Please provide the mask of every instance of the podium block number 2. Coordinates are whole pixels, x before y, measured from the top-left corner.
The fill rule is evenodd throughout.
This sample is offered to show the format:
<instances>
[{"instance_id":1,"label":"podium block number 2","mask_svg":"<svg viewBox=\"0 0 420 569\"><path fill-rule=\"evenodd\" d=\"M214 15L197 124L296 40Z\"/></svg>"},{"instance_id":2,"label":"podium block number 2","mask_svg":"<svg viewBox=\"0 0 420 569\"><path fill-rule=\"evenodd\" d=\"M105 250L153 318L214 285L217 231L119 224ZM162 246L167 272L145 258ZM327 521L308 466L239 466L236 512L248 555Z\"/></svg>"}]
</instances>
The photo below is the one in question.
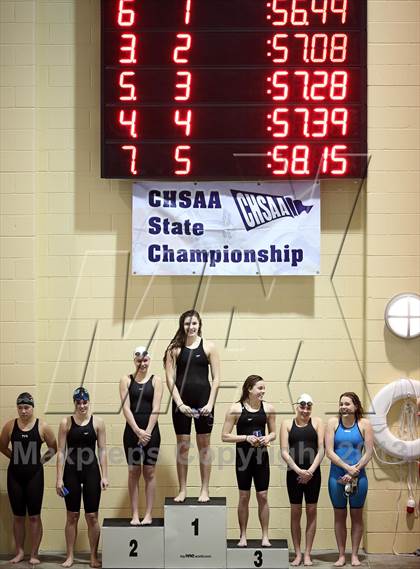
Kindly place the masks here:
<instances>
[{"instance_id":1,"label":"podium block number 2","mask_svg":"<svg viewBox=\"0 0 420 569\"><path fill-rule=\"evenodd\" d=\"M129 543L130 549L131 547L129 554L130 557L138 557L138 553L137 550L138 546L138 542L136 539L132 539Z\"/></svg>"},{"instance_id":2,"label":"podium block number 2","mask_svg":"<svg viewBox=\"0 0 420 569\"><path fill-rule=\"evenodd\" d=\"M195 518L193 522L191 524L194 528L194 536L198 536L199 534L199 519L197 518Z\"/></svg>"},{"instance_id":3,"label":"podium block number 2","mask_svg":"<svg viewBox=\"0 0 420 569\"><path fill-rule=\"evenodd\" d=\"M258 551L255 551L254 556L256 558L254 562L254 566L258 568L262 567L263 563L263 556L261 551L260 550L256 550Z\"/></svg>"}]
</instances>

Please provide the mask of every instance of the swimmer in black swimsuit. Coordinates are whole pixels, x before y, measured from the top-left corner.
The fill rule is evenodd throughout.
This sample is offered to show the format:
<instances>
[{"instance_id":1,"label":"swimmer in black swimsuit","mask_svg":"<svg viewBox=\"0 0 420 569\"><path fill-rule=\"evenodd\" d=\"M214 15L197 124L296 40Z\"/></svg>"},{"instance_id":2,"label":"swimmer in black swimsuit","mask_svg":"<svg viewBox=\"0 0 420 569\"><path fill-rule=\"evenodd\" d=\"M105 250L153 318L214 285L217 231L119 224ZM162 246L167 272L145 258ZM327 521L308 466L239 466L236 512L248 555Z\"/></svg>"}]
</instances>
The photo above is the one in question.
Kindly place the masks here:
<instances>
[{"instance_id":1,"label":"swimmer in black swimsuit","mask_svg":"<svg viewBox=\"0 0 420 569\"><path fill-rule=\"evenodd\" d=\"M250 490L253 479L254 481L258 506L258 514L262 529L262 546L267 547L271 546L268 536L269 517L268 492L270 474L269 459L267 448L276 437L275 411L273 406L263 400L266 388L263 378L257 375L250 375L245 381L242 388L242 394L239 402L233 404L226 414L222 432L222 441L236 443L236 473L239 491L238 517L240 529L239 547L247 547L246 533L249 511ZM237 428L237 435L231 434L235 424Z\"/></svg>"},{"instance_id":2,"label":"swimmer in black swimsuit","mask_svg":"<svg viewBox=\"0 0 420 569\"><path fill-rule=\"evenodd\" d=\"M291 531L295 552L295 558L291 565L298 566L303 561L305 566L312 566L311 552L316 530L317 512L317 505L321 484L320 464L324 455L324 429L322 420L317 417L311 417L313 401L311 396L303 393L298 399L296 407L296 414L294 419L285 419L281 425L280 436L281 455L288 467L287 476L287 487L291 509ZM301 544L301 522L303 496L305 496L306 518L306 545L304 554L302 557Z\"/></svg>"},{"instance_id":3,"label":"swimmer in black swimsuit","mask_svg":"<svg viewBox=\"0 0 420 569\"><path fill-rule=\"evenodd\" d=\"M38 552L43 530L40 514L41 510L44 490L44 474L43 465L57 452L57 443L52 429L43 421L34 416L34 399L29 393L25 392L17 397L17 406L18 418L8 421L4 426L0 435L0 451L10 460L7 472L7 490L14 517L13 522L13 529L16 551L16 556L9 562L13 564L21 562L24 558L25 520L27 512L29 517L31 541L31 550L29 562L33 566L39 564ZM40 448L45 441L48 449L41 458Z\"/></svg>"},{"instance_id":4,"label":"swimmer in black swimsuit","mask_svg":"<svg viewBox=\"0 0 420 569\"><path fill-rule=\"evenodd\" d=\"M201 489L198 501L203 502L209 501L209 483L211 468L210 439L214 418L214 407L219 386L220 367L218 351L212 342L203 340L201 336L201 317L195 310L189 310L181 315L179 319L179 328L166 350L164 360L167 384L172 396L172 417L177 439L177 469L179 485L179 494L173 499L178 502L185 501L191 427L192 419L194 419L197 444L200 456ZM208 369L210 365L212 380L211 385L208 376Z\"/></svg>"},{"instance_id":5,"label":"swimmer in black swimsuit","mask_svg":"<svg viewBox=\"0 0 420 569\"><path fill-rule=\"evenodd\" d=\"M147 377L151 359L144 346L139 346L134 351L134 358L135 372L122 378L120 382L120 395L122 403L122 408L126 421L123 442L129 471L128 478L128 486L132 512L131 525L150 525L152 521L152 511L156 487L155 466L158 456L160 444L160 434L158 422L163 387L161 377L154 375ZM139 487L139 481L142 471L145 483L146 509L144 519L140 522L138 505Z\"/></svg>"},{"instance_id":6,"label":"swimmer in black swimsuit","mask_svg":"<svg viewBox=\"0 0 420 569\"><path fill-rule=\"evenodd\" d=\"M108 487L105 423L102 419L91 414L89 393L84 387L78 387L73 394L73 399L75 406L75 411L72 416L63 418L60 423L58 437L57 474L56 488L57 494L65 499L67 514L65 531L67 551L66 559L62 567L71 567L74 561L74 547L77 534L77 526L80 515L81 498L83 494L83 499L90 546L90 567L101 567L97 555L100 532L98 520L98 513L101 491ZM96 455L96 445L98 446L99 464Z\"/></svg>"}]
</instances>

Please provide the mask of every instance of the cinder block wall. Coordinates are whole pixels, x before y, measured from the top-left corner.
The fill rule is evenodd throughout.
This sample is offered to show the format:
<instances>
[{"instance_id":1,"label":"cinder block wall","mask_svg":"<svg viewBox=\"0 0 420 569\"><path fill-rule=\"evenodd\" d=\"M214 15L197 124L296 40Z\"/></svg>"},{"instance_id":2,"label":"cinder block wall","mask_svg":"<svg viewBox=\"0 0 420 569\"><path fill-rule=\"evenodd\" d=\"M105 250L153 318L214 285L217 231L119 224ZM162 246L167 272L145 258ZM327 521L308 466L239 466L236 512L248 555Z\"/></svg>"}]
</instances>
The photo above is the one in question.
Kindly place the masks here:
<instances>
[{"instance_id":1,"label":"cinder block wall","mask_svg":"<svg viewBox=\"0 0 420 569\"><path fill-rule=\"evenodd\" d=\"M365 310L364 362L369 391L373 397L385 384L401 377L419 378L420 357L419 340L408 342L396 338L384 326L383 314L387 301L395 294L408 291L419 292L420 202L420 150L420 111L420 70L419 65L420 3L401 1L368 1L369 29L368 71L369 77L369 148L372 158L369 172L366 211L365 294L364 298ZM366 519L366 546L369 551L412 551L420 544L418 519L415 523L405 514L407 469L379 464L375 459L371 465L369 481L370 487ZM396 409L391 415L391 421L398 422ZM403 490L399 502L399 489Z\"/></svg>"},{"instance_id":2,"label":"cinder block wall","mask_svg":"<svg viewBox=\"0 0 420 569\"><path fill-rule=\"evenodd\" d=\"M0 2L0 375L0 419L1 425L13 415L17 391L30 391L38 396L36 341L37 335L36 312L37 308L36 293L37 272L36 251L37 247L36 226L36 180L37 176L36 147L36 1L32 0L23 2ZM6 463L3 456L0 469L0 552L11 551L11 519L6 489Z\"/></svg>"},{"instance_id":3,"label":"cinder block wall","mask_svg":"<svg viewBox=\"0 0 420 569\"><path fill-rule=\"evenodd\" d=\"M357 183L330 182L322 184L322 274L314 278L253 279L229 278L205 279L199 291L197 278L127 278L127 264L131 241L131 185L127 183L99 179L99 0L1 0L0 15L1 347L0 422L15 415L14 402L19 390L33 390L39 414L57 428L60 415L71 411L71 391L81 380L97 322L97 328L86 376L96 414L106 413L109 445L112 449L111 486L102 499L101 516L129 516L125 463L122 453L123 418L118 414L118 379L131 369L131 348L147 341L159 323L153 344L153 372L162 374L161 355L175 329L178 314L192 305L195 299L204 319L204 336L216 341L221 351L223 388L219 396L213 442L215 455L211 495L228 497L230 538L237 535L236 507L237 492L233 465L226 464L230 453L220 443L221 424L227 407L237 397L239 385L249 373L260 373L268 383L267 398L283 413L291 412L287 382L300 345L299 357L289 384L292 398L308 390L317 401L315 413L325 418L336 409L339 393L350 388L360 392L366 405L382 386L402 376L419 377L419 341L407 343L393 337L384 329L383 310L390 297L400 291L419 291L419 49L420 10L418 2L407 0L369 1L369 149L372 156L367 185L360 194L333 280L331 273L359 187ZM412 523L405 517L406 469L384 466L375 460L369 468L370 491L366 509L365 547L371 552L412 551L419 546L419 519ZM62 501L56 496L54 465L46 467L43 550L63 550L65 514ZM285 478L277 444L272 446L271 537L288 537L289 517ZM155 515L163 515L163 497L175 493L174 436L169 414L161 414L162 445ZM315 548L335 548L332 513L326 487L328 465L325 459ZM10 513L6 492L6 460L0 459L0 552L12 551ZM199 492L199 471L194 459L189 476L192 496ZM260 536L255 501L251 502L250 537ZM88 548L85 525L82 520L78 548ZM229 337L228 332L232 308L234 315ZM169 399L165 392L163 412Z\"/></svg>"}]
</instances>

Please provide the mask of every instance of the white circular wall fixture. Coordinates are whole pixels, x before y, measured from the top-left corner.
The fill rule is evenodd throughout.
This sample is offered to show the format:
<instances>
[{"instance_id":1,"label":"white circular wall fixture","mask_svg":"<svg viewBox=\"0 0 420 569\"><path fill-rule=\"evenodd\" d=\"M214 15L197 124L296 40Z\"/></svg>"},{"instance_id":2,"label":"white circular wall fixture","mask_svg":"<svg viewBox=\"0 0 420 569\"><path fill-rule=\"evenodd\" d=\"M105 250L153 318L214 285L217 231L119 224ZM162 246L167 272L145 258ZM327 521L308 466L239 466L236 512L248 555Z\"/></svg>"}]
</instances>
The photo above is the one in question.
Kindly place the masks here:
<instances>
[{"instance_id":1,"label":"white circular wall fixture","mask_svg":"<svg viewBox=\"0 0 420 569\"><path fill-rule=\"evenodd\" d=\"M389 301L385 309L385 321L387 326L391 332L401 338L410 339L420 336L420 296L415 293L403 293L395 296Z\"/></svg>"},{"instance_id":2,"label":"white circular wall fixture","mask_svg":"<svg viewBox=\"0 0 420 569\"><path fill-rule=\"evenodd\" d=\"M420 398L420 381L406 378L402 378L387 385L379 391L372 401L369 411L370 415L369 419L371 423L373 430L375 442L390 455L406 461L417 461L420 455L420 438L412 440L402 440L397 438L390 430L387 423L387 414L393 403L402 399L413 398Z\"/></svg>"}]
</instances>

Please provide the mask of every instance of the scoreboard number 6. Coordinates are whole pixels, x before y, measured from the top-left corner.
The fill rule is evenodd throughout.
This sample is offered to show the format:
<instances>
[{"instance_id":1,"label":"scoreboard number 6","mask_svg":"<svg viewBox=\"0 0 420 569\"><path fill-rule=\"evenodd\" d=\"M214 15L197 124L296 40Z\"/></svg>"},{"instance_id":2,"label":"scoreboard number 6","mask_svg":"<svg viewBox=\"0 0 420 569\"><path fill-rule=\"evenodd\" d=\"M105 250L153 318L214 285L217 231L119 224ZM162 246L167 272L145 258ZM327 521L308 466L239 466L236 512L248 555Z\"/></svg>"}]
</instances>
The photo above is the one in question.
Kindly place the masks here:
<instances>
[{"instance_id":1,"label":"scoreboard number 6","mask_svg":"<svg viewBox=\"0 0 420 569\"><path fill-rule=\"evenodd\" d=\"M135 0L119 0L118 11L118 25L122 27L129 27L133 26L135 19L135 13L133 9L128 7L130 3L132 4Z\"/></svg>"}]
</instances>

